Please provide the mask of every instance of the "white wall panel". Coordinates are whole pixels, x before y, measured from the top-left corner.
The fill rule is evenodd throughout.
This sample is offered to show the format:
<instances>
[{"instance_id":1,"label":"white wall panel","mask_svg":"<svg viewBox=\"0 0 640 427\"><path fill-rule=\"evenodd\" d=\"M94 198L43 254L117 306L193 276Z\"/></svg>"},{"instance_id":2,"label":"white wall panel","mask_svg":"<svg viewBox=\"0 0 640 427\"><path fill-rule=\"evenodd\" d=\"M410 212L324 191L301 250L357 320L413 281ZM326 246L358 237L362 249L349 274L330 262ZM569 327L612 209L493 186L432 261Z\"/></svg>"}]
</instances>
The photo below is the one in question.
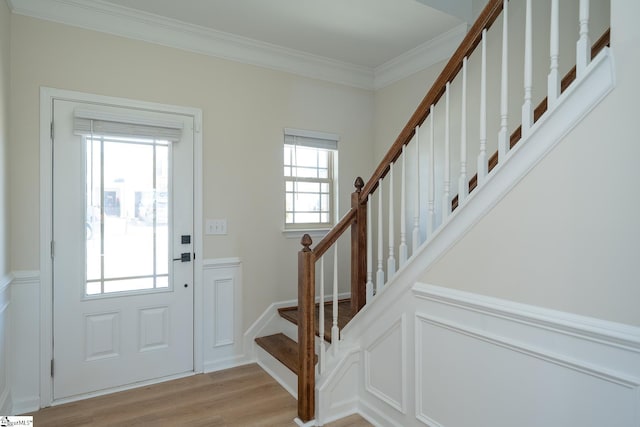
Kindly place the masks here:
<instances>
[{"instance_id":1,"label":"white wall panel","mask_svg":"<svg viewBox=\"0 0 640 427\"><path fill-rule=\"evenodd\" d=\"M234 322L234 282L233 277L227 277L214 280L214 288L212 306L215 307L214 318L214 324L211 326L214 333L213 343L214 347L233 344L234 342L234 331L235 327Z\"/></svg>"},{"instance_id":2,"label":"white wall panel","mask_svg":"<svg viewBox=\"0 0 640 427\"><path fill-rule=\"evenodd\" d=\"M11 284L11 316L9 338L11 345L11 351L7 353L9 358L11 393L13 405L12 412L16 414L37 410L41 404L39 399L40 391L40 314L38 301L40 300L40 275L38 271L15 271L13 280Z\"/></svg>"},{"instance_id":3,"label":"white wall panel","mask_svg":"<svg viewBox=\"0 0 640 427\"><path fill-rule=\"evenodd\" d=\"M9 328L9 317L11 297L10 292L10 284L12 279L12 275L0 276L0 414L10 414L12 404L11 400L8 359L10 344L7 339Z\"/></svg>"},{"instance_id":4,"label":"white wall panel","mask_svg":"<svg viewBox=\"0 0 640 427\"><path fill-rule=\"evenodd\" d=\"M427 426L475 426L480 425L503 426L639 426L637 409L640 404L640 331L625 326L451 290L423 285L416 285L413 292L420 300L415 317L416 359L415 363L416 387L416 418Z\"/></svg>"},{"instance_id":5,"label":"white wall panel","mask_svg":"<svg viewBox=\"0 0 640 427\"><path fill-rule=\"evenodd\" d=\"M203 342L204 360L204 371L209 372L230 367L236 365L244 360L242 313L242 285L241 262L236 258L206 260L203 263L203 308L204 338Z\"/></svg>"},{"instance_id":6,"label":"white wall panel","mask_svg":"<svg viewBox=\"0 0 640 427\"><path fill-rule=\"evenodd\" d=\"M376 396L381 400L396 410L402 413L406 413L406 389L407 385L406 370L406 326L405 316L403 315L387 329L382 331L364 350L364 379L366 391Z\"/></svg>"}]
</instances>

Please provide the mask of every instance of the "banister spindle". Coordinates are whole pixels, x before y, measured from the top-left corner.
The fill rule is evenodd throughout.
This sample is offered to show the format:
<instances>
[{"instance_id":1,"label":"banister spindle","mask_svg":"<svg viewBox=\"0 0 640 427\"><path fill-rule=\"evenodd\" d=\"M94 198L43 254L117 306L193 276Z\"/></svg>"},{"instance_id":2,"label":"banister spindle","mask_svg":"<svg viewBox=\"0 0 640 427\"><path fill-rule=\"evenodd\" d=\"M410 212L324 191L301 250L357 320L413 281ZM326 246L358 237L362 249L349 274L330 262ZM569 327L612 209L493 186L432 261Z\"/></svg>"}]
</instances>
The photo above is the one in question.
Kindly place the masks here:
<instances>
[{"instance_id":1,"label":"banister spindle","mask_svg":"<svg viewBox=\"0 0 640 427\"><path fill-rule=\"evenodd\" d=\"M480 149L477 161L477 178L478 186L485 182L484 181L488 172L488 164L486 147L487 137L487 96L486 92L487 74L486 47L486 37L487 31L485 28L482 33L481 50L481 65L480 98L480 117L479 122L480 144Z\"/></svg>"},{"instance_id":2,"label":"banister spindle","mask_svg":"<svg viewBox=\"0 0 640 427\"><path fill-rule=\"evenodd\" d=\"M550 37L550 71L548 77L547 88L548 92L547 97L547 102L549 109L555 104L560 93L559 59L559 0L551 0Z\"/></svg>"},{"instance_id":3,"label":"banister spindle","mask_svg":"<svg viewBox=\"0 0 640 427\"><path fill-rule=\"evenodd\" d=\"M333 278L333 293L332 308L333 320L331 332L331 342L334 356L338 353L339 334L338 321L338 245L334 243Z\"/></svg>"},{"instance_id":4,"label":"banister spindle","mask_svg":"<svg viewBox=\"0 0 640 427\"><path fill-rule=\"evenodd\" d=\"M508 130L508 8L509 0L503 0L503 23L502 46L501 89L500 116L500 129L498 139L499 150L498 151L499 161L503 160L510 148L510 144Z\"/></svg>"},{"instance_id":5,"label":"banister spindle","mask_svg":"<svg viewBox=\"0 0 640 427\"><path fill-rule=\"evenodd\" d=\"M435 171L435 155L434 132L434 105L430 105L430 134L429 157L429 176L428 199L427 237L427 239L431 239L435 226L435 180L436 176Z\"/></svg>"},{"instance_id":6,"label":"banister spindle","mask_svg":"<svg viewBox=\"0 0 640 427\"><path fill-rule=\"evenodd\" d=\"M393 169L394 163L391 163L389 173L389 236L388 235L389 240L388 244L389 250L387 262L387 279L390 280L394 275L396 270L395 249L395 237L394 233L395 229L394 224L395 221L394 216L394 181L393 177L394 173Z\"/></svg>"},{"instance_id":7,"label":"banister spindle","mask_svg":"<svg viewBox=\"0 0 640 427\"><path fill-rule=\"evenodd\" d=\"M524 102L522 108L522 124L521 129L523 138L527 136L533 123L532 91L533 65L533 47L532 12L532 4L531 0L526 0L525 37L524 62Z\"/></svg>"},{"instance_id":8,"label":"banister spindle","mask_svg":"<svg viewBox=\"0 0 640 427\"><path fill-rule=\"evenodd\" d=\"M322 256L320 260L320 278L319 301L320 299L319 308L319 328L318 328L320 336L320 346L319 369L319 373L322 374L325 369L325 359L326 349L324 337L325 311L325 307L324 300L325 300L324 291L325 282L324 277L324 256Z\"/></svg>"},{"instance_id":9,"label":"banister spindle","mask_svg":"<svg viewBox=\"0 0 640 427\"><path fill-rule=\"evenodd\" d=\"M578 78L583 74L587 66L589 65L591 57L591 44L589 34L589 0L580 0L579 9L579 37L576 48L576 73Z\"/></svg>"},{"instance_id":10,"label":"banister spindle","mask_svg":"<svg viewBox=\"0 0 640 427\"><path fill-rule=\"evenodd\" d=\"M419 229L420 225L419 221L420 221L420 173L419 147L420 141L419 137L420 135L420 128L418 125L415 129L415 142L416 150L415 148L416 166L416 177L414 189L414 219L412 239L412 255L415 254L420 243L420 231Z\"/></svg>"},{"instance_id":11,"label":"banister spindle","mask_svg":"<svg viewBox=\"0 0 640 427\"><path fill-rule=\"evenodd\" d=\"M442 221L444 222L451 212L450 187L450 108L450 83L447 81L445 92L445 134L444 167L443 195L442 210Z\"/></svg>"},{"instance_id":12,"label":"banister spindle","mask_svg":"<svg viewBox=\"0 0 640 427\"><path fill-rule=\"evenodd\" d=\"M383 267L384 258L383 241L383 209L382 186L382 179L380 179L378 183L378 249L377 247L378 262L376 276L376 294L380 292L383 288L385 279Z\"/></svg>"},{"instance_id":13,"label":"banister spindle","mask_svg":"<svg viewBox=\"0 0 640 427\"><path fill-rule=\"evenodd\" d=\"M402 164L401 187L401 192L400 233L399 260L399 266L402 267L407 259L406 229L406 156L406 145L403 145L402 152Z\"/></svg>"},{"instance_id":14,"label":"banister spindle","mask_svg":"<svg viewBox=\"0 0 640 427\"><path fill-rule=\"evenodd\" d=\"M373 246L372 241L373 237L372 232L371 193L367 197L367 263L367 267L366 298L366 304L370 303L373 298L374 294L373 275Z\"/></svg>"},{"instance_id":15,"label":"banister spindle","mask_svg":"<svg viewBox=\"0 0 640 427\"><path fill-rule=\"evenodd\" d=\"M458 199L459 205L463 203L468 195L467 168L467 117L466 119L467 101L466 97L467 93L467 57L463 58L462 77L462 89L461 112L461 128L460 151L460 173L458 189Z\"/></svg>"}]
</instances>

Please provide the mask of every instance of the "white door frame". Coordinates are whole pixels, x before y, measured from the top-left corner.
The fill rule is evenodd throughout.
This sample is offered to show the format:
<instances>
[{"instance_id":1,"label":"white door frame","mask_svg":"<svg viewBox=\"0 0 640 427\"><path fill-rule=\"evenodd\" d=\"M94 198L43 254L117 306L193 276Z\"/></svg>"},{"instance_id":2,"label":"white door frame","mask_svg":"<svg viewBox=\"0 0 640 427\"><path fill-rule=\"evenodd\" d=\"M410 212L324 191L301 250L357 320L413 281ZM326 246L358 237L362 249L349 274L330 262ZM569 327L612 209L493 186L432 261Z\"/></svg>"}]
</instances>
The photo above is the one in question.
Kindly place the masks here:
<instances>
[{"instance_id":1,"label":"white door frame","mask_svg":"<svg viewBox=\"0 0 640 427\"><path fill-rule=\"evenodd\" d=\"M202 282L203 238L202 226L203 204L202 195L203 183L202 160L202 109L155 103L122 98L104 96L72 91L41 87L40 92L40 407L51 406L53 399L53 383L51 375L51 368L53 336L53 288L51 248L52 234L52 204L53 200L52 181L52 160L51 125L53 118L52 104L54 99L104 104L192 116L195 124L194 135L194 251L196 255L194 262L194 338L193 342L194 372L203 372L203 289Z\"/></svg>"}]
</instances>

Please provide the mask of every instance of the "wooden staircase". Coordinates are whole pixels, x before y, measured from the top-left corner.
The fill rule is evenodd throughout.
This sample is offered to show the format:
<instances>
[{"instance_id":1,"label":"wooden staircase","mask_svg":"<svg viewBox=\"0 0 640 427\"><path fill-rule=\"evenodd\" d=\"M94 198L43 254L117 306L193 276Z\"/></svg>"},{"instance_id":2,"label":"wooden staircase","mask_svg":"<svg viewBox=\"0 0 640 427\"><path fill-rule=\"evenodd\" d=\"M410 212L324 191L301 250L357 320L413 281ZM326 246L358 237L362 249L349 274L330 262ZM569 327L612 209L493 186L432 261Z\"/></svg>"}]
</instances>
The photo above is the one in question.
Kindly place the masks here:
<instances>
[{"instance_id":1,"label":"wooden staircase","mask_svg":"<svg viewBox=\"0 0 640 427\"><path fill-rule=\"evenodd\" d=\"M526 0L524 64L522 117L515 130L509 124L509 105L520 100L509 98L508 0L489 0L476 21L372 175L366 183L360 177L356 179L351 197L351 208L324 238L314 245L307 233L301 240L302 249L298 253L298 306L279 309L279 316L298 328L297 341L283 333L256 338L256 344L284 365L298 377L298 424L311 422L315 414L316 375L324 376L325 356L324 342L335 340L333 349L339 351L339 331L367 304L373 301L401 268L445 226L452 213L462 208L470 194L484 185L491 177L489 172L507 162L514 146L531 135L531 129L543 115L554 111L562 94L585 73L590 60L609 44L609 30L592 45L588 36L588 0L580 0L579 20L580 26L579 38L576 44L576 66L561 79L558 65L559 1L553 1L551 16L550 67L547 96L535 106L532 94L533 54L532 0ZM492 157L487 154L487 67L486 62L487 32L498 18L502 17L502 34L500 90L500 128L495 139L498 149ZM476 71L480 75L479 146L476 174L469 179L467 172L467 101L467 61L477 48L480 61ZM461 82L460 119L460 146L459 172L452 181L451 162L450 85L454 80ZM338 257L337 242L343 236L350 236L350 257L341 257L339 261L350 264L350 300L338 300ZM324 303L321 315L319 300L324 301L324 259L332 254L334 279L333 302ZM407 225L407 197L415 196L413 229ZM428 165L420 161L420 133L428 142ZM412 189L407 190L407 160L414 165L416 171ZM442 182L436 178L436 160L441 163ZM394 165L401 180L401 185L394 184ZM426 182L420 183L420 168L425 168ZM320 331L319 323L323 323L323 341L319 341ZM316 287L316 268L320 275L320 285ZM434 129L445 129L437 139ZM400 197L394 197L395 188L400 186ZM422 240L421 220L427 236ZM383 208L383 190L388 209ZM378 245L374 259L374 237ZM400 240L395 237L396 229L400 229ZM388 234L384 227L385 217L388 224ZM436 156L435 145L442 151ZM377 226L373 225L374 214L377 218ZM409 234L413 247L409 249ZM421 197L426 208L420 206ZM333 317L334 307L339 313Z\"/></svg>"},{"instance_id":2,"label":"wooden staircase","mask_svg":"<svg viewBox=\"0 0 640 427\"><path fill-rule=\"evenodd\" d=\"M256 338L254 342L284 365L295 374L298 375L299 371L299 347L297 342L287 336L283 333L279 333L271 335ZM337 323L340 330L351 320L354 314L351 308L351 299L343 299L338 301L338 310ZM327 343L331 343L331 329L333 325L333 307L332 302L324 302L325 308L324 339ZM299 319L299 313L297 305L278 309L280 317L297 326ZM315 336L320 337L318 318L320 318L319 313L320 303L315 304Z\"/></svg>"}]
</instances>

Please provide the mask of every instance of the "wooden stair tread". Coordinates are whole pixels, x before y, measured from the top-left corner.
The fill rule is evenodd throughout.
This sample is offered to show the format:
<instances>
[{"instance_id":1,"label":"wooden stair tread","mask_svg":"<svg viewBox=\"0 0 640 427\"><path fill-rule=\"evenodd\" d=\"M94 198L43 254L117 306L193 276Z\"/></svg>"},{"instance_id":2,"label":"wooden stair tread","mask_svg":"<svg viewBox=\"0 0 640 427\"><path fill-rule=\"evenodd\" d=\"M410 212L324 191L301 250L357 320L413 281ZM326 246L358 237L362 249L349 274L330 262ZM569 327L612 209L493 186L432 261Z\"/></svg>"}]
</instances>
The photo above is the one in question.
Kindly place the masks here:
<instances>
[{"instance_id":1,"label":"wooden stair tread","mask_svg":"<svg viewBox=\"0 0 640 427\"><path fill-rule=\"evenodd\" d=\"M297 375L299 371L299 352L298 345L294 340L281 333L273 335L255 338L255 342L266 351Z\"/></svg>"},{"instance_id":2,"label":"wooden stair tread","mask_svg":"<svg viewBox=\"0 0 640 427\"><path fill-rule=\"evenodd\" d=\"M341 330L353 317L353 313L351 309L351 300L349 299L338 300L338 328ZM333 307L332 302L325 302L324 340L331 342L331 330L333 322ZM298 324L298 306L292 306L278 309L280 316L296 325ZM318 327L319 317L319 303L315 303L315 308L315 332L316 336L320 336Z\"/></svg>"}]
</instances>

